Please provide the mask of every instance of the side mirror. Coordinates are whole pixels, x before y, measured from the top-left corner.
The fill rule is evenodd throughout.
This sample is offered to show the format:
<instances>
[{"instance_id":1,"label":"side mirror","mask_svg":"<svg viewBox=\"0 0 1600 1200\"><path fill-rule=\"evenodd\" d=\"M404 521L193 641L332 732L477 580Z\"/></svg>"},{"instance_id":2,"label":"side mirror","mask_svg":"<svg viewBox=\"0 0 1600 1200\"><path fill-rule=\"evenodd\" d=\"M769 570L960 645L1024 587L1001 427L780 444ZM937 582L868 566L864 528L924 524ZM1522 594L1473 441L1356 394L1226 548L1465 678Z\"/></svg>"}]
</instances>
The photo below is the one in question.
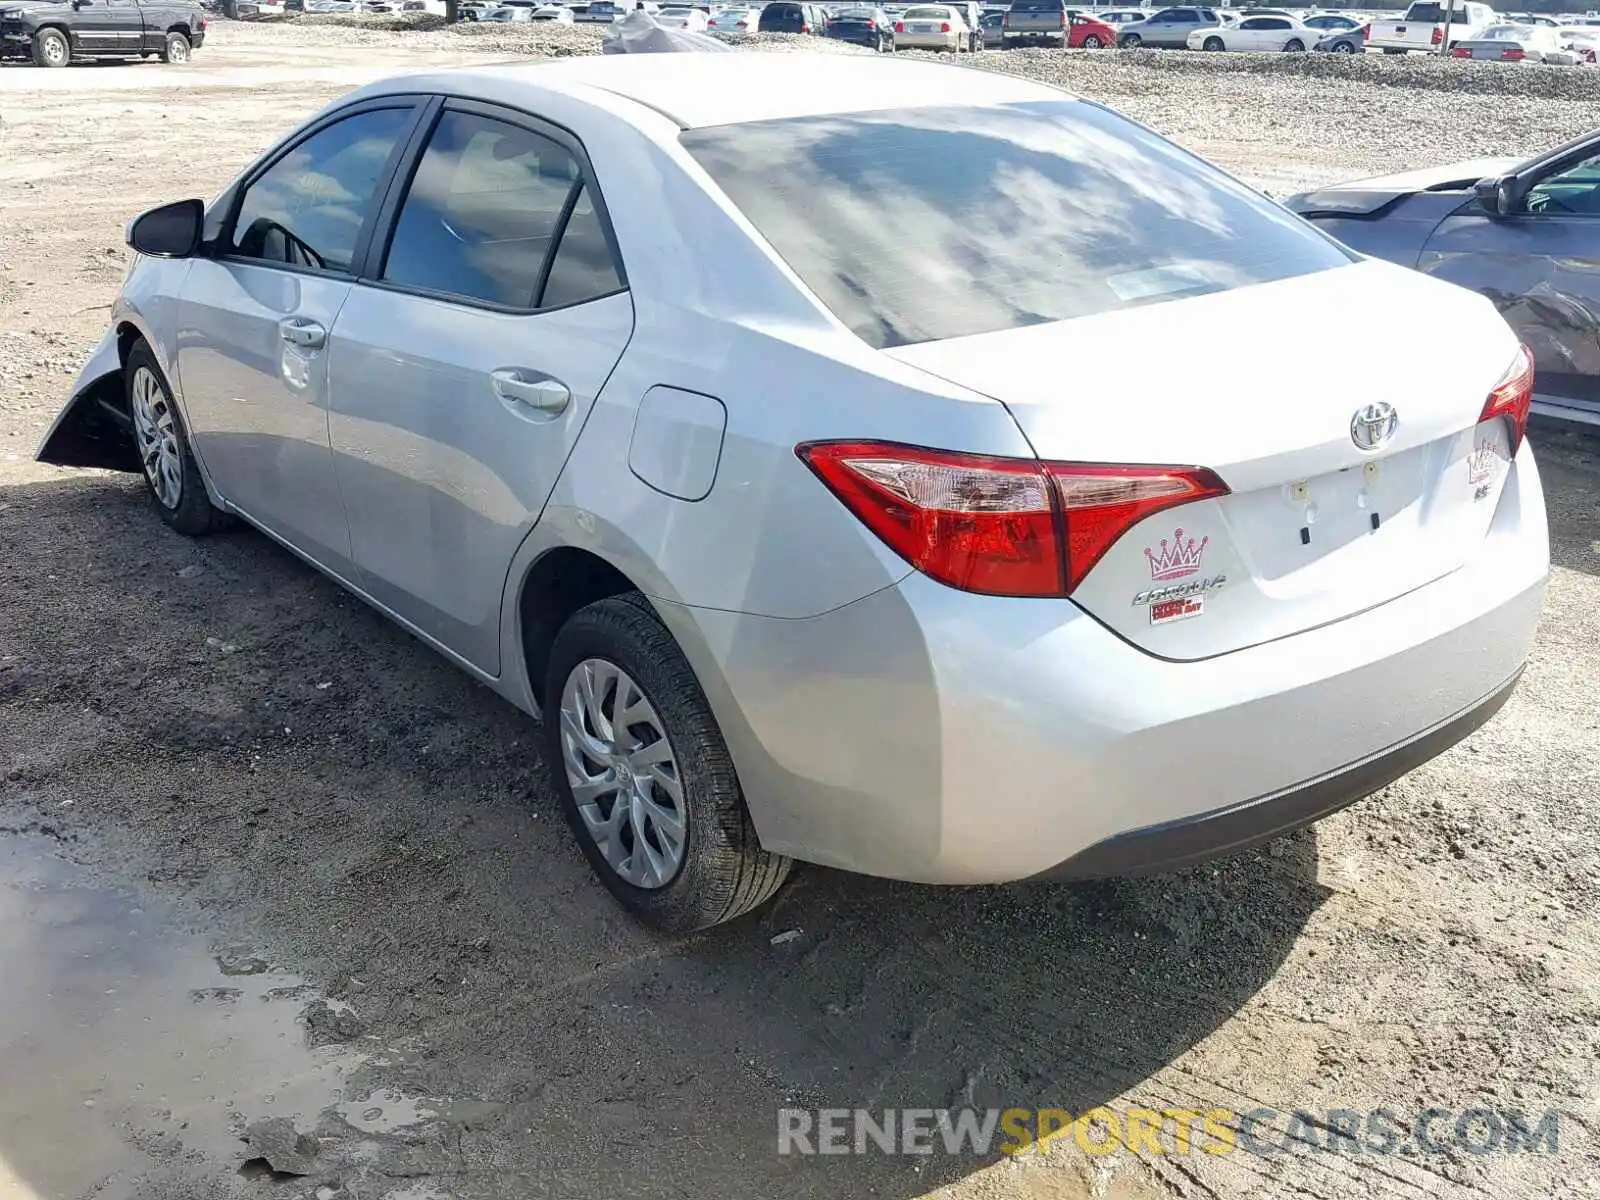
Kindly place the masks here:
<instances>
[{"instance_id":1,"label":"side mirror","mask_svg":"<svg viewBox=\"0 0 1600 1200\"><path fill-rule=\"evenodd\" d=\"M161 258L186 258L195 254L202 241L204 205L200 199L188 199L149 210L130 221L126 231L126 243L138 253Z\"/></svg>"},{"instance_id":2,"label":"side mirror","mask_svg":"<svg viewBox=\"0 0 1600 1200\"><path fill-rule=\"evenodd\" d=\"M1473 187L1479 205L1492 217L1501 217L1509 215L1515 210L1515 177L1491 177L1479 181Z\"/></svg>"}]
</instances>

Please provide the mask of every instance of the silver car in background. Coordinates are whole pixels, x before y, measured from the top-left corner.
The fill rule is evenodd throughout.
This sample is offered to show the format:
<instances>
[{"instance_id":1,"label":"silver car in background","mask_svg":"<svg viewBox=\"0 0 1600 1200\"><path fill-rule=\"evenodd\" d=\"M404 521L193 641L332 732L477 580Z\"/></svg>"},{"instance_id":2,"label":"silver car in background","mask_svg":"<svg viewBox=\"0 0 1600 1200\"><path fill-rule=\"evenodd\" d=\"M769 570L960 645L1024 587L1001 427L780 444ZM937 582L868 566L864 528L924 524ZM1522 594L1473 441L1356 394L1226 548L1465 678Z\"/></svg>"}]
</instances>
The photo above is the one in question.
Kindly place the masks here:
<instances>
[{"instance_id":1,"label":"silver car in background","mask_svg":"<svg viewBox=\"0 0 1600 1200\"><path fill-rule=\"evenodd\" d=\"M1527 351L1486 299L1388 263L1361 259L1278 205L1109 109L1020 77L872 55L626 54L445 70L365 86L283 138L213 201L179 200L130 223L135 258L104 335L38 454L44 462L142 472L154 512L179 534L206 535L242 517L542 723L543 759L579 847L620 904L663 930L694 930L748 911L775 893L797 859L900 879L955 884L1162 870L1249 845L1349 804L1460 740L1498 710L1518 679L1540 613L1549 553L1539 472L1524 436L1533 381ZM1414 326L1418 312L1454 336L1448 357L1428 339L1370 338L1364 355L1306 371L1304 331ZM1217 355L1216 329L1250 329L1250 355Z\"/></svg>"}]
</instances>

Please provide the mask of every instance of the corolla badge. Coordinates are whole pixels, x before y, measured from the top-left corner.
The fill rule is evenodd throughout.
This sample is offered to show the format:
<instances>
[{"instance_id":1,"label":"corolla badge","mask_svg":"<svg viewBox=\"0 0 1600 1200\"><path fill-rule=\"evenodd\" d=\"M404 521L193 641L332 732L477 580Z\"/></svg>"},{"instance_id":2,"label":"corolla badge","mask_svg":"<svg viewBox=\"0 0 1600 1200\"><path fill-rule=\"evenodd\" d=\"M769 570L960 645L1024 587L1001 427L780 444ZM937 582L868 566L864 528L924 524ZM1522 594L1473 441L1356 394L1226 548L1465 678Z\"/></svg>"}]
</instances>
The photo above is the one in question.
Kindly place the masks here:
<instances>
[{"instance_id":1,"label":"corolla badge","mask_svg":"<svg viewBox=\"0 0 1600 1200\"><path fill-rule=\"evenodd\" d=\"M1358 448L1367 451L1378 450L1390 441L1398 427L1398 414L1393 405L1384 400L1365 405L1356 411L1350 422L1350 435L1353 442Z\"/></svg>"}]
</instances>

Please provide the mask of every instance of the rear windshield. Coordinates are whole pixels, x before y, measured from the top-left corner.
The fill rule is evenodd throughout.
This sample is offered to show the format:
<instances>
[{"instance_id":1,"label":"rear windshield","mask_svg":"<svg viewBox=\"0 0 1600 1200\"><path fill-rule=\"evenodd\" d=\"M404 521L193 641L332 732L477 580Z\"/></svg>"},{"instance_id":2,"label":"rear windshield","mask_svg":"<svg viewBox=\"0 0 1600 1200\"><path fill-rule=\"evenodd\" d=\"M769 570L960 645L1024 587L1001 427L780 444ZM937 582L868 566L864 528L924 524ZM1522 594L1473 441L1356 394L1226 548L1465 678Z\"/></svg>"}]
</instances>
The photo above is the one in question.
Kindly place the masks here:
<instances>
[{"instance_id":1,"label":"rear windshield","mask_svg":"<svg viewBox=\"0 0 1600 1200\"><path fill-rule=\"evenodd\" d=\"M1407 11L1404 18L1407 21L1436 24L1443 23L1445 18L1445 6L1434 2L1414 3ZM1463 4L1457 4L1451 15L1451 24L1470 24L1469 19Z\"/></svg>"},{"instance_id":2,"label":"rear windshield","mask_svg":"<svg viewBox=\"0 0 1600 1200\"><path fill-rule=\"evenodd\" d=\"M1353 259L1293 215L1176 147L1110 111L1080 100L1049 101L994 107L936 107L789 119L691 130L680 135L684 145L787 263L837 317L872 346L885 348L1031 325L1297 276L1346 264Z\"/></svg>"},{"instance_id":3,"label":"rear windshield","mask_svg":"<svg viewBox=\"0 0 1600 1200\"><path fill-rule=\"evenodd\" d=\"M1010 11L1014 13L1047 12L1052 13L1064 11L1064 0L1017 0L1010 7Z\"/></svg>"}]
</instances>

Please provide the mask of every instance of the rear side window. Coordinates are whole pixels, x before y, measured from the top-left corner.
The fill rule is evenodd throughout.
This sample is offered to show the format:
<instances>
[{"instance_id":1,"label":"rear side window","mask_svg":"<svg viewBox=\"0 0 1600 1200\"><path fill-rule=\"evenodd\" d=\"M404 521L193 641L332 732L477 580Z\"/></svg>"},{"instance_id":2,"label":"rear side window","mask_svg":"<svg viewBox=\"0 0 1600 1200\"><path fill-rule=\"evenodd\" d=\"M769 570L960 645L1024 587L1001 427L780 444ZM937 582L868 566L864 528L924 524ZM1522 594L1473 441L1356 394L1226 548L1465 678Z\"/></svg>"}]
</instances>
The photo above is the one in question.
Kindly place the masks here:
<instances>
[{"instance_id":1,"label":"rear side window","mask_svg":"<svg viewBox=\"0 0 1600 1200\"><path fill-rule=\"evenodd\" d=\"M382 277L387 281L515 308L533 308L545 262L572 193L580 184L580 169L573 155L558 143L518 126L470 113L447 111L437 123L402 206Z\"/></svg>"},{"instance_id":2,"label":"rear side window","mask_svg":"<svg viewBox=\"0 0 1600 1200\"><path fill-rule=\"evenodd\" d=\"M800 118L691 130L680 136L687 149L824 305L868 344L886 348L1067 319L1302 275L1347 264L1353 258L1292 215L1180 149L1106 109L1079 100L1050 101L985 108L939 107Z\"/></svg>"},{"instance_id":3,"label":"rear side window","mask_svg":"<svg viewBox=\"0 0 1600 1200\"><path fill-rule=\"evenodd\" d=\"M617 292L624 286L611 247L587 186L582 186L572 203L569 216L556 251L539 304L540 308L556 308L584 302Z\"/></svg>"},{"instance_id":4,"label":"rear side window","mask_svg":"<svg viewBox=\"0 0 1600 1200\"><path fill-rule=\"evenodd\" d=\"M375 193L399 137L412 118L409 107L365 111L322 128L284 154L244 190L229 249L240 256L287 265L339 272L349 272L363 224L375 209Z\"/></svg>"}]
</instances>

